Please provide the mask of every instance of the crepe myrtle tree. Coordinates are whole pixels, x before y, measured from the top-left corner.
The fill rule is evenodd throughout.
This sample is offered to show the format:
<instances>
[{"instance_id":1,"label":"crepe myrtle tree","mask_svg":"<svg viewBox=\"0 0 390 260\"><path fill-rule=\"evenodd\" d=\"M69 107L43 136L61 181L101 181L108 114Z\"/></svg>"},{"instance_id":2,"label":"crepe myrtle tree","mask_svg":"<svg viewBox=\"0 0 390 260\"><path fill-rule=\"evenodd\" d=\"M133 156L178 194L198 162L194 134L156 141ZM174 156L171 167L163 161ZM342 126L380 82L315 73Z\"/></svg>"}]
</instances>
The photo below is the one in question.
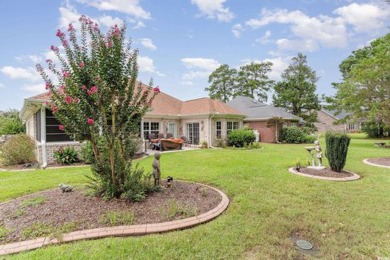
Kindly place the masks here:
<instances>
[{"instance_id":1,"label":"crepe myrtle tree","mask_svg":"<svg viewBox=\"0 0 390 260\"><path fill-rule=\"evenodd\" d=\"M141 180L143 170L132 166L132 158L134 154L134 138L138 136L141 119L151 104L156 95L160 92L159 87L152 87L152 81L147 88L136 81L138 72L137 58L138 50L132 50L130 44L126 44L125 32L127 27L112 26L106 34L102 33L98 25L85 16L81 16L79 20L81 25L79 34L72 23L68 26L68 36L59 29L56 35L60 40L63 52L57 46L50 46L59 61L57 65L51 60L46 60L50 74L39 63L36 68L46 83L46 89L50 91L51 101L47 104L61 124L59 128L79 141L90 141L94 153L92 185L98 194L108 199L124 196L131 199L134 193L145 191L133 187L139 185L136 179ZM53 77L59 79L54 81Z\"/></svg>"}]
</instances>

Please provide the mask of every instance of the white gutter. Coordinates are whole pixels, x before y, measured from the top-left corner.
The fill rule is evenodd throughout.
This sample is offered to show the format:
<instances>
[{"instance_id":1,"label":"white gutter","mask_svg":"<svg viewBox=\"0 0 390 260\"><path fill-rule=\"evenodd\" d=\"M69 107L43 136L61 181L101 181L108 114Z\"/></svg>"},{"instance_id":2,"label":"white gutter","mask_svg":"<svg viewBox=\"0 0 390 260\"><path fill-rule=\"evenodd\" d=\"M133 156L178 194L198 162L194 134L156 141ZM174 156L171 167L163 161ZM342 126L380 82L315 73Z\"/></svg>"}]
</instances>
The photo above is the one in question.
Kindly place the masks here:
<instances>
[{"instance_id":1,"label":"white gutter","mask_svg":"<svg viewBox=\"0 0 390 260\"><path fill-rule=\"evenodd\" d=\"M42 164L41 168L45 169L47 167L47 163L46 144L46 105L44 104L42 104L41 111L40 110L41 120L41 138L42 156Z\"/></svg>"}]
</instances>

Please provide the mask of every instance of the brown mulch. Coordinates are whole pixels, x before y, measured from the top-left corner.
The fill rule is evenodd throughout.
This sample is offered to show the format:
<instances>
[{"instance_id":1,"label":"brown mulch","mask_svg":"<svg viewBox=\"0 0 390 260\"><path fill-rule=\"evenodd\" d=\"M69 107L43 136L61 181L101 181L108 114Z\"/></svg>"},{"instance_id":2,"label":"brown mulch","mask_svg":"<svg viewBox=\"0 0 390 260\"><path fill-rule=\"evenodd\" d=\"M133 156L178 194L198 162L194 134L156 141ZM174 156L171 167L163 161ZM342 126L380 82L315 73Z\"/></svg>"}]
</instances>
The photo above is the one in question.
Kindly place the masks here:
<instances>
[{"instance_id":1,"label":"brown mulch","mask_svg":"<svg viewBox=\"0 0 390 260\"><path fill-rule=\"evenodd\" d=\"M19 198L6 203L0 204L0 226L9 231L5 238L0 238L0 244L25 240L29 239L34 237L23 237L23 231L35 224L39 223L43 223L60 228L65 224L71 224L75 226L66 232L110 226L110 223L102 223L102 215L111 212L128 212L130 211L134 213L134 220L132 224L142 224L157 223L191 217L202 214L214 208L220 203L222 198L218 192L208 187L198 184L178 181L174 181L171 187L166 187L164 182L162 191L150 194L143 202L129 202L122 200L115 200L105 201L99 197L90 196L86 195L86 190L82 188L77 188L72 192L64 193L59 189L48 190ZM45 200L42 204L26 206L26 201L28 202L37 197Z\"/></svg>"},{"instance_id":2,"label":"brown mulch","mask_svg":"<svg viewBox=\"0 0 390 260\"><path fill-rule=\"evenodd\" d=\"M342 170L340 173L338 172L333 171L329 168L327 168L320 170L308 168L300 168L299 172L305 174L317 176L325 177L342 178L349 177L353 176L353 174L349 172Z\"/></svg>"},{"instance_id":3,"label":"brown mulch","mask_svg":"<svg viewBox=\"0 0 390 260\"><path fill-rule=\"evenodd\" d=\"M386 157L382 158L373 158L367 159L368 162L380 165L386 166L390 166L390 157Z\"/></svg>"}]
</instances>

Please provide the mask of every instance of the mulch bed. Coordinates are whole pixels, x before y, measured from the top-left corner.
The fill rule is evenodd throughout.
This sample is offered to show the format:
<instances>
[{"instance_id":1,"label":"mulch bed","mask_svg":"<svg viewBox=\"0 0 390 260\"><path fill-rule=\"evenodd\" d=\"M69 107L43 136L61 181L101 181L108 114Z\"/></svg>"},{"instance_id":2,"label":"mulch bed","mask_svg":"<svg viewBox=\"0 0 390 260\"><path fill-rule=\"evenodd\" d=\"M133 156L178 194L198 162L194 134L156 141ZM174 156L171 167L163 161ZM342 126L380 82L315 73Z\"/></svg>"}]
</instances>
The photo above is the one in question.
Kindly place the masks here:
<instances>
[{"instance_id":1,"label":"mulch bed","mask_svg":"<svg viewBox=\"0 0 390 260\"><path fill-rule=\"evenodd\" d=\"M390 166L390 157L386 157L382 158L373 158L367 159L368 162L380 165L386 166Z\"/></svg>"},{"instance_id":2,"label":"mulch bed","mask_svg":"<svg viewBox=\"0 0 390 260\"><path fill-rule=\"evenodd\" d=\"M341 173L333 171L329 168L327 168L320 170L308 168L300 168L299 172L305 174L317 176L325 177L342 178L349 177L353 176L353 174L349 172L342 170Z\"/></svg>"},{"instance_id":3,"label":"mulch bed","mask_svg":"<svg viewBox=\"0 0 390 260\"><path fill-rule=\"evenodd\" d=\"M214 208L220 203L222 198L218 192L208 187L198 184L178 181L174 181L169 189L164 181L162 191L150 194L143 202L129 202L122 200L116 200L104 201L101 197L86 196L86 190L82 188L77 188L72 192L62 193L60 189L49 190L22 197L0 205L0 226L8 230L8 234L2 239L0 236L0 244L25 240L33 238L34 237L23 237L23 231L35 224L39 223L43 223L59 229L65 224L70 224L74 225L68 232L80 230L111 226L111 224L102 222L102 215L112 212L128 212L130 211L134 213L134 220L132 224L142 224L157 223L191 217L202 214ZM36 205L25 206L34 199L42 201Z\"/></svg>"}]
</instances>

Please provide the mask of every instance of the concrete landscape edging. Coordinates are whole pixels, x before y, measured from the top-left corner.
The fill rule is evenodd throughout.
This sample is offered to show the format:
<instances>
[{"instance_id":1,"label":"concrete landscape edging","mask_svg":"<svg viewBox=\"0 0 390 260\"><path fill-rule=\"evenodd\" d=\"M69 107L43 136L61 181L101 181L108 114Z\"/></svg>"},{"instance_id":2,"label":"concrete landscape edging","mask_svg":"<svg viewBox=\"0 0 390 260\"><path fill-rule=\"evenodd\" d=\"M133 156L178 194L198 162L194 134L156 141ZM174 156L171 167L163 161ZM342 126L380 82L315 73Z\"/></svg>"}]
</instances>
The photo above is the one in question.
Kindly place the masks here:
<instances>
[{"instance_id":1,"label":"concrete landscape edging","mask_svg":"<svg viewBox=\"0 0 390 260\"><path fill-rule=\"evenodd\" d=\"M288 169L290 173L301 176L317 179L333 181L351 181L360 179L360 176L352 172L344 170L345 171L350 173L354 175L352 176L342 178L328 177L318 176L307 174L302 173L297 171L292 167Z\"/></svg>"}]
</instances>

